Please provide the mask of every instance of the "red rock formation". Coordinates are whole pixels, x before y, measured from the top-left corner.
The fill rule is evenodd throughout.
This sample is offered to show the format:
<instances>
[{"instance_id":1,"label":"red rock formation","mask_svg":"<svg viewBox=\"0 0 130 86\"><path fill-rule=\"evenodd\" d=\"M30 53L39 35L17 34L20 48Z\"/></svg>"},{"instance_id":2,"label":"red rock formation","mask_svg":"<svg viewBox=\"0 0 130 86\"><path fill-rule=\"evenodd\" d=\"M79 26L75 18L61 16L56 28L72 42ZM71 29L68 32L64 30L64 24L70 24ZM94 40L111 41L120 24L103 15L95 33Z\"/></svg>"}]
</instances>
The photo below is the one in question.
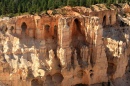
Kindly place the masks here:
<instances>
[{"instance_id":1,"label":"red rock formation","mask_svg":"<svg viewBox=\"0 0 130 86\"><path fill-rule=\"evenodd\" d=\"M125 20L129 18L124 18L121 14L122 11L116 10L119 9L115 6L112 6L111 9L107 9L105 5L93 5L91 9L83 7L66 7L59 9L55 10L57 14L53 15L41 15L43 16L28 15L20 16L9 19L2 19L0 22L0 31L1 29L0 38L1 39L0 46L0 55L1 53L0 62L0 81L4 84L10 86L78 86L80 85L85 86L94 84L99 83L108 82L116 80L117 78L121 78L125 73L126 67L128 63L128 58L130 54L129 51L129 26L125 24ZM126 10L127 6L122 9ZM119 16L116 16L118 12ZM128 12L129 11L123 11Z\"/></svg>"}]
</instances>

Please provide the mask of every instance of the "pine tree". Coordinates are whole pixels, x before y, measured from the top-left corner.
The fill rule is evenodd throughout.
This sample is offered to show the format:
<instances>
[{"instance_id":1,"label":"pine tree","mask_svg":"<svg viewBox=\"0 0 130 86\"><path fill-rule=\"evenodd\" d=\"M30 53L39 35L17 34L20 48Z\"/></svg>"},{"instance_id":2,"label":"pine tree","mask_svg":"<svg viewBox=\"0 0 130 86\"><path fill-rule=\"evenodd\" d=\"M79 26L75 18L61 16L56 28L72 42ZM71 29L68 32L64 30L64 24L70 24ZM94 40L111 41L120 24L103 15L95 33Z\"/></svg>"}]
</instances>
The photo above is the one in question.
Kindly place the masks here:
<instances>
[{"instance_id":1,"label":"pine tree","mask_svg":"<svg viewBox=\"0 0 130 86\"><path fill-rule=\"evenodd\" d=\"M2 15L6 14L5 13L5 7L3 5L2 10Z\"/></svg>"},{"instance_id":2,"label":"pine tree","mask_svg":"<svg viewBox=\"0 0 130 86\"><path fill-rule=\"evenodd\" d=\"M18 9L18 13L20 16L21 10L21 8L19 4Z\"/></svg>"},{"instance_id":3,"label":"pine tree","mask_svg":"<svg viewBox=\"0 0 130 86\"><path fill-rule=\"evenodd\" d=\"M70 3L70 0L67 0L67 7Z\"/></svg>"},{"instance_id":4,"label":"pine tree","mask_svg":"<svg viewBox=\"0 0 130 86\"><path fill-rule=\"evenodd\" d=\"M80 0L80 6L83 6L83 0Z\"/></svg>"},{"instance_id":5,"label":"pine tree","mask_svg":"<svg viewBox=\"0 0 130 86\"><path fill-rule=\"evenodd\" d=\"M62 2L64 7L65 6L67 5L67 1L69 0L63 0Z\"/></svg>"},{"instance_id":6,"label":"pine tree","mask_svg":"<svg viewBox=\"0 0 130 86\"><path fill-rule=\"evenodd\" d=\"M47 4L48 9L54 9L54 0L48 0L48 6Z\"/></svg>"}]
</instances>

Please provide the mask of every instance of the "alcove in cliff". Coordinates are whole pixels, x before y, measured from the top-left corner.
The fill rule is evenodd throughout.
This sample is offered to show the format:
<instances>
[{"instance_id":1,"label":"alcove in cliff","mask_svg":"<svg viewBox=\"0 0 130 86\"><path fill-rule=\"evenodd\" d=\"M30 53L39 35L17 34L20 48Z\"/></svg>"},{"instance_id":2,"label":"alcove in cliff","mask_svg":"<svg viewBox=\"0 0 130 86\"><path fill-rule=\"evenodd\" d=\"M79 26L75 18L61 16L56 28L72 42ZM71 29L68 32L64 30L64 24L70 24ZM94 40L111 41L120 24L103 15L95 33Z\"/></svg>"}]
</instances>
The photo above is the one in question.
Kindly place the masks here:
<instances>
[{"instance_id":1,"label":"alcove in cliff","mask_svg":"<svg viewBox=\"0 0 130 86\"><path fill-rule=\"evenodd\" d=\"M102 21L103 28L106 24L106 16L103 17L103 23Z\"/></svg>"},{"instance_id":2,"label":"alcove in cliff","mask_svg":"<svg viewBox=\"0 0 130 86\"><path fill-rule=\"evenodd\" d=\"M109 17L110 24L111 26L112 19L111 14Z\"/></svg>"},{"instance_id":3,"label":"alcove in cliff","mask_svg":"<svg viewBox=\"0 0 130 86\"><path fill-rule=\"evenodd\" d=\"M81 23L78 19L75 19L73 23L72 32L72 44L76 49L76 47L79 48L83 45L85 45L86 42L85 41L86 39L84 34L82 30Z\"/></svg>"},{"instance_id":4,"label":"alcove in cliff","mask_svg":"<svg viewBox=\"0 0 130 86\"><path fill-rule=\"evenodd\" d=\"M27 26L27 25L24 21L21 26L22 30L22 32L26 32Z\"/></svg>"},{"instance_id":5,"label":"alcove in cliff","mask_svg":"<svg viewBox=\"0 0 130 86\"><path fill-rule=\"evenodd\" d=\"M49 25L45 25L45 32L48 33L49 33L50 26Z\"/></svg>"},{"instance_id":6,"label":"alcove in cliff","mask_svg":"<svg viewBox=\"0 0 130 86\"><path fill-rule=\"evenodd\" d=\"M57 38L59 37L57 37L58 35L58 26L55 25L54 28L54 37Z\"/></svg>"},{"instance_id":7,"label":"alcove in cliff","mask_svg":"<svg viewBox=\"0 0 130 86\"><path fill-rule=\"evenodd\" d=\"M31 82L31 86L43 86L43 81L42 81L38 79L33 79Z\"/></svg>"},{"instance_id":8,"label":"alcove in cliff","mask_svg":"<svg viewBox=\"0 0 130 86\"><path fill-rule=\"evenodd\" d=\"M71 24L73 24L71 29L72 31L71 35L72 33L71 37L72 41L71 42L72 47L76 50L77 54L77 58L79 65L82 65L82 60L81 53L81 49L82 47L87 45L86 39L85 35L84 28L82 25L80 20L78 19L74 19L73 23ZM74 51L73 50L73 52L74 52Z\"/></svg>"}]
</instances>

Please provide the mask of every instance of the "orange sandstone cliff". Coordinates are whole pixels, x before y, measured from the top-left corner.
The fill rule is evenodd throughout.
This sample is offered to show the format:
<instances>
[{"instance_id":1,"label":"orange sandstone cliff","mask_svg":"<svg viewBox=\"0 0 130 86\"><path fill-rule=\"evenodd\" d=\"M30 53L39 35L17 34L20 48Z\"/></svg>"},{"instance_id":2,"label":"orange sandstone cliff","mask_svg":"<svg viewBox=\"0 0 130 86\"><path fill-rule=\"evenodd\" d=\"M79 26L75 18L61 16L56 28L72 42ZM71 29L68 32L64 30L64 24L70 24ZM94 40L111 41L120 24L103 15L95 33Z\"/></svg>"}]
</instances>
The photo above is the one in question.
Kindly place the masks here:
<instances>
[{"instance_id":1,"label":"orange sandstone cliff","mask_svg":"<svg viewBox=\"0 0 130 86\"><path fill-rule=\"evenodd\" d=\"M1 86L91 86L130 86L130 83L127 82L129 66L130 46L129 42L130 38L130 7L128 4L118 5L111 5L109 9L104 5L102 4L98 4L96 5L92 5L91 8L79 7L64 7L60 9L57 9L52 12L48 10L48 15L27 15L19 16L11 18L4 18L0 19L0 82ZM126 79L124 81L120 79Z\"/></svg>"}]
</instances>

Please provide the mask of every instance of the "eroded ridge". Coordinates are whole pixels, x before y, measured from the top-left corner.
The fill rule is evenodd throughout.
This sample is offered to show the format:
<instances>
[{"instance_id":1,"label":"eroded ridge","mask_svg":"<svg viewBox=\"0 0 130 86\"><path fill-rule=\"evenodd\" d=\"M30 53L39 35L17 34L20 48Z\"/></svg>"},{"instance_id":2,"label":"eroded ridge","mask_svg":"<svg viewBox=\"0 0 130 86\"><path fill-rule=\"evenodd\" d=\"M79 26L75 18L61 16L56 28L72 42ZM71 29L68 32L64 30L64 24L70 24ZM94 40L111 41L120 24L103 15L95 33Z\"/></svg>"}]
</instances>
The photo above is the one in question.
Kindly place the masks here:
<instances>
[{"instance_id":1,"label":"eroded ridge","mask_svg":"<svg viewBox=\"0 0 130 86\"><path fill-rule=\"evenodd\" d=\"M47 13L50 15L43 15L39 16L33 15L27 15L10 18L5 18L1 19L0 24L0 31L1 29L0 38L0 77L1 85L10 86L88 86L92 84L101 83L103 86L107 83L108 86L114 80L121 77L125 74L126 68L128 64L129 54L129 42L130 38L129 37L130 33L129 18L130 8L128 4L120 5L119 6L115 5L111 5L109 10L104 4L100 4L96 5L92 5L91 9L83 7L66 7L59 9L55 10L56 14L54 15ZM62 13L64 9L64 15ZM124 17L124 13L126 16ZM121 6L121 8L118 7Z\"/></svg>"}]
</instances>

